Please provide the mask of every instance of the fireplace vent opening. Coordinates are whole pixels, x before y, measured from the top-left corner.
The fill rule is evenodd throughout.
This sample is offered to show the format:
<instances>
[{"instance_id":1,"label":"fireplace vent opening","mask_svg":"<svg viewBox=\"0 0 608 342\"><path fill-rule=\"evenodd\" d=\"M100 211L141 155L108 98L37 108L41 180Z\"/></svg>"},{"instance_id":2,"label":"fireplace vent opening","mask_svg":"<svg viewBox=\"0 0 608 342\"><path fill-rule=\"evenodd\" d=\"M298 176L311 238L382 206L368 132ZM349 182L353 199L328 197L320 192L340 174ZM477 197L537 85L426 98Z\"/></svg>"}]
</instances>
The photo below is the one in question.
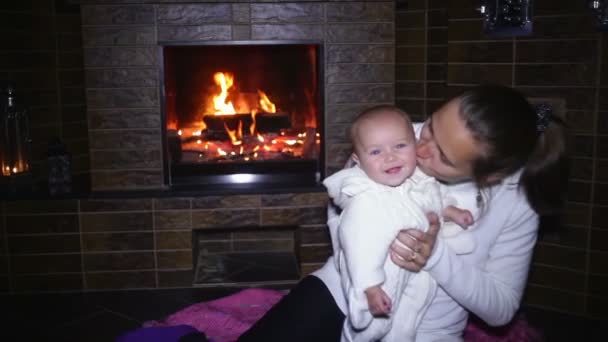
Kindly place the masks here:
<instances>
[{"instance_id":1,"label":"fireplace vent opening","mask_svg":"<svg viewBox=\"0 0 608 342\"><path fill-rule=\"evenodd\" d=\"M165 173L167 177L166 182L173 187L217 184L237 186L313 186L322 178L323 163L322 132L323 113L322 98L322 53L320 44L287 42L257 43L217 42L212 44L198 45L162 45L163 71L162 79Z\"/></svg>"}]
</instances>

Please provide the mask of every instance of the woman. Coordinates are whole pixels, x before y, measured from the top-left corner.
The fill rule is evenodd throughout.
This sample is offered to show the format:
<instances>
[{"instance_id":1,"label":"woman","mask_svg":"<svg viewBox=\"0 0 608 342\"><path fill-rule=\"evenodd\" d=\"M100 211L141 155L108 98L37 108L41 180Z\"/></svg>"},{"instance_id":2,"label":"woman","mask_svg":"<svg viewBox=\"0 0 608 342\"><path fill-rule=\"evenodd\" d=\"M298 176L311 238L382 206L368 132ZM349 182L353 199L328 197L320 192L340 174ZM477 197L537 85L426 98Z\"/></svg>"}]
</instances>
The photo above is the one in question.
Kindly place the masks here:
<instances>
[{"instance_id":1,"label":"woman","mask_svg":"<svg viewBox=\"0 0 608 342\"><path fill-rule=\"evenodd\" d=\"M468 90L445 104L423 124L416 127L419 140L416 151L418 165L422 171L459 190L477 193L478 204L484 211L476 223L476 229L471 231L477 246L473 254L455 255L437 235L439 225L436 215L429 214L431 227L426 233L406 228L396 238L410 249L402 248L395 242L391 248L391 258L395 264L414 272L424 268L437 282L440 287L417 331L416 341L461 341L469 311L491 325L503 325L509 322L519 307L525 285L537 234L539 216L557 208L562 198L560 168L564 146L562 121L545 111L537 112L521 94L508 87L485 85ZM238 340L240 341L323 341L334 342L340 340L346 302L334 261L330 258L323 267L301 281L290 293ZM335 234L338 215L330 212L328 223L331 234Z\"/></svg>"}]
</instances>

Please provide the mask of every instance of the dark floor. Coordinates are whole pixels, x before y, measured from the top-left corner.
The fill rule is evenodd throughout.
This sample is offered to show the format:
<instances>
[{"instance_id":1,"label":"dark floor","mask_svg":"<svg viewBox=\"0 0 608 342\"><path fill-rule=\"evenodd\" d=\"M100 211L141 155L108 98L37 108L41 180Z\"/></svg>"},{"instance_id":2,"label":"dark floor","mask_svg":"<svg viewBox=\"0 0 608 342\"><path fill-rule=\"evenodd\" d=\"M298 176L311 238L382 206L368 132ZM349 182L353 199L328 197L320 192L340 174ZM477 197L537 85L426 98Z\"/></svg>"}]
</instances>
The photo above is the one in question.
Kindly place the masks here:
<instances>
[{"instance_id":1,"label":"dark floor","mask_svg":"<svg viewBox=\"0 0 608 342\"><path fill-rule=\"evenodd\" d=\"M167 315L192 304L221 297L237 291L233 288L196 288L192 289L147 290L77 294L53 294L0 296L0 303L3 313L3 327L0 334L0 341L78 341L82 342L113 341L120 334L140 327L144 321L160 319ZM525 313L530 323L543 331L546 341L608 341L607 322L589 320L527 307Z\"/></svg>"}]
</instances>

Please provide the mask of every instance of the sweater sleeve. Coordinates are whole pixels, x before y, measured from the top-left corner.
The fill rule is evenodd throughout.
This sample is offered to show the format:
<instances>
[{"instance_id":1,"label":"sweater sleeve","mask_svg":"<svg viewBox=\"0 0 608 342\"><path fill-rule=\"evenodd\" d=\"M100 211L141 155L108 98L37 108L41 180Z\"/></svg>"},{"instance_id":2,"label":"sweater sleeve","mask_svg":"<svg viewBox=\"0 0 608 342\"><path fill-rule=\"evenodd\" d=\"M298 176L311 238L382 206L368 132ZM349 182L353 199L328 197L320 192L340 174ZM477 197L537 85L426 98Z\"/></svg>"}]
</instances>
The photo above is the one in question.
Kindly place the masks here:
<instances>
[{"instance_id":1,"label":"sweater sleeve","mask_svg":"<svg viewBox=\"0 0 608 342\"><path fill-rule=\"evenodd\" d=\"M537 238L538 216L529 206L525 200L515 201L506 222L488 251L487 262L481 265L472 265L462 258L456 256L441 239L437 240L436 248L425 268L445 291L451 297L462 306L482 319L490 325L504 325L510 321L518 308L525 286L534 246Z\"/></svg>"}]
</instances>

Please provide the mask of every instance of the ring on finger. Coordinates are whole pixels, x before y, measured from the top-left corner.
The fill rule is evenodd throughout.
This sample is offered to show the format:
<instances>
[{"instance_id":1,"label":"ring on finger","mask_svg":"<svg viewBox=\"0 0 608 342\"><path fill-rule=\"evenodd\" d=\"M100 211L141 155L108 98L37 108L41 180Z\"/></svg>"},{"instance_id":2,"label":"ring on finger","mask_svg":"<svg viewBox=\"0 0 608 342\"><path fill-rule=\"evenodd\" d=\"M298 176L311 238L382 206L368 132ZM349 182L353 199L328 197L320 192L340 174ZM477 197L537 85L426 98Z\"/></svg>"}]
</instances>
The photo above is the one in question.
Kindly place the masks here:
<instances>
[{"instance_id":1,"label":"ring on finger","mask_svg":"<svg viewBox=\"0 0 608 342\"><path fill-rule=\"evenodd\" d=\"M414 251L409 258L408 261L412 262L413 261L417 258L418 253Z\"/></svg>"}]
</instances>

